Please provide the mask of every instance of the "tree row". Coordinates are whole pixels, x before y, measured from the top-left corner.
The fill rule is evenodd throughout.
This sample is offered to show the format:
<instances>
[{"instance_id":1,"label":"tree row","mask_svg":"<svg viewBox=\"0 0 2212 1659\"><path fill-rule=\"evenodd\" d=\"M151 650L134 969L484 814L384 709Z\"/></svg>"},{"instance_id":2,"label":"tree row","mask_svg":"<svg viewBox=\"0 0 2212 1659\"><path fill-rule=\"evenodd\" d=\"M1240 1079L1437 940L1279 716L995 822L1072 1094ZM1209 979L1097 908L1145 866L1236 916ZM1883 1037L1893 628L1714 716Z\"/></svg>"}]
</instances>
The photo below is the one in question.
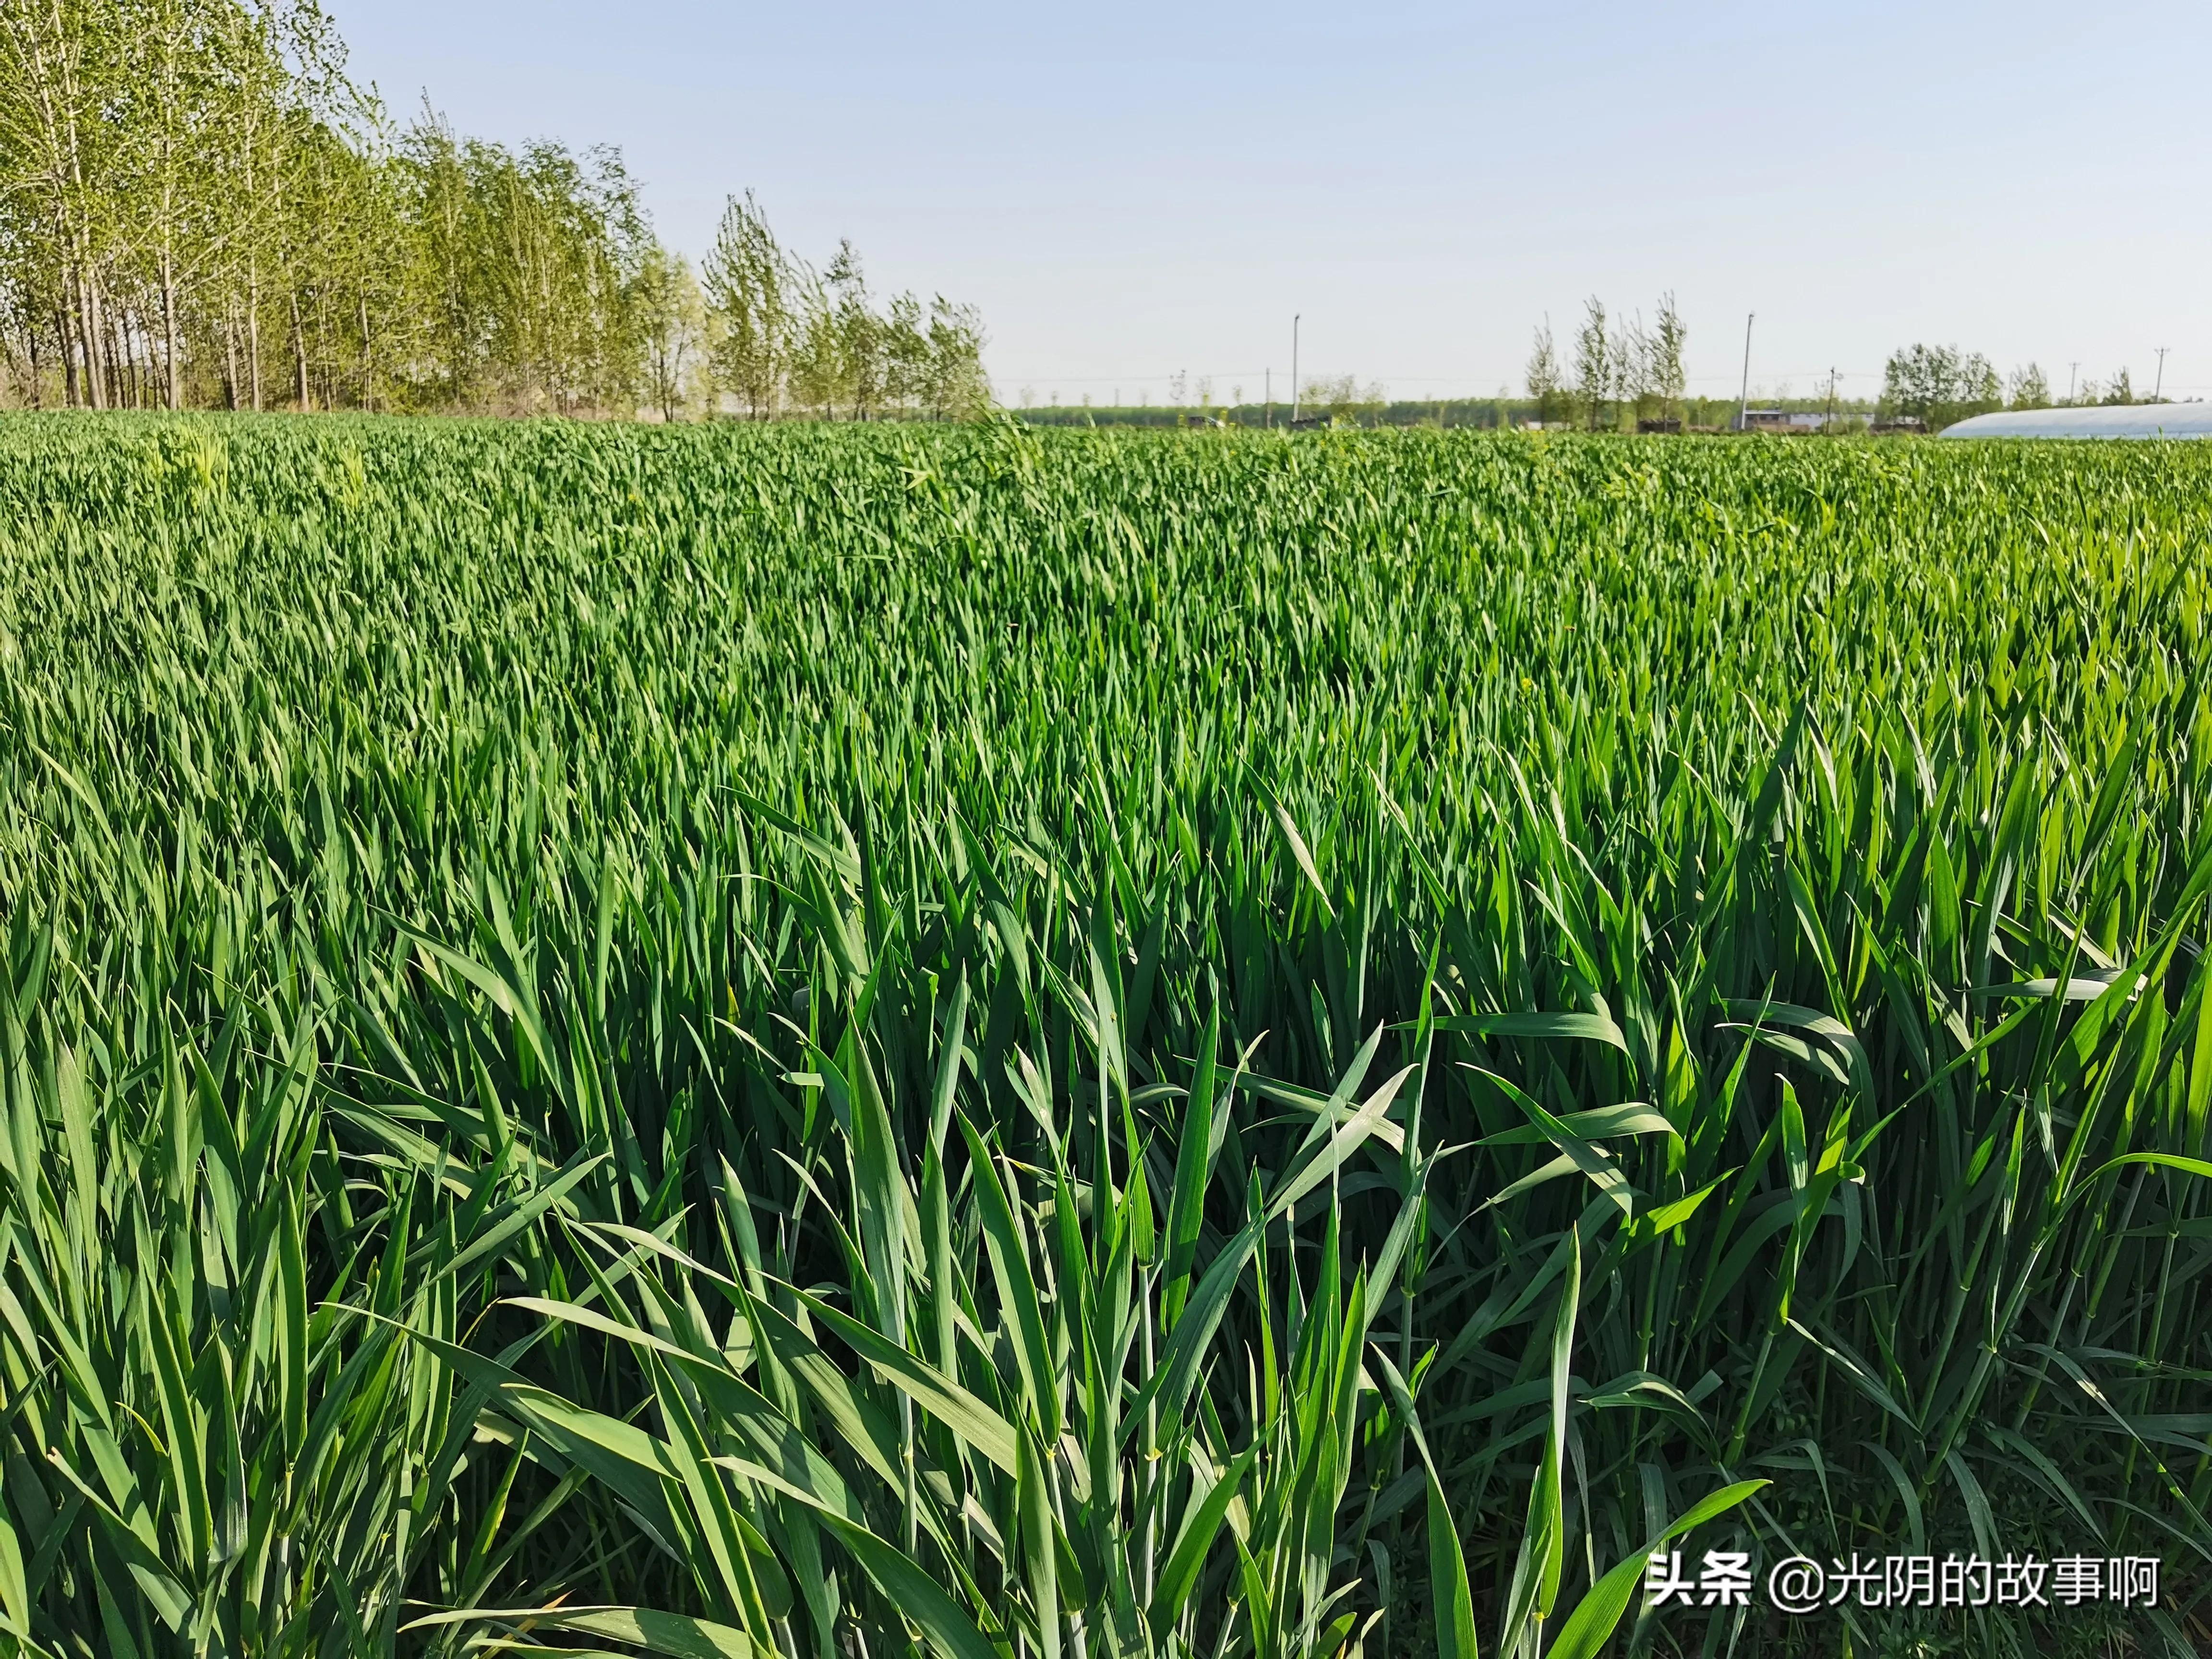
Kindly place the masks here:
<instances>
[{"instance_id":1,"label":"tree row","mask_svg":"<svg viewBox=\"0 0 2212 1659\"><path fill-rule=\"evenodd\" d=\"M823 273L779 247L751 198L733 198L703 283L656 238L618 151L544 142L512 147L459 135L430 109L401 126L346 75L343 41L312 0L43 0L0 6L0 401L22 407L415 410L619 415L967 416L987 403L980 321L971 308L905 295L878 303L848 243Z\"/></svg>"}]
</instances>

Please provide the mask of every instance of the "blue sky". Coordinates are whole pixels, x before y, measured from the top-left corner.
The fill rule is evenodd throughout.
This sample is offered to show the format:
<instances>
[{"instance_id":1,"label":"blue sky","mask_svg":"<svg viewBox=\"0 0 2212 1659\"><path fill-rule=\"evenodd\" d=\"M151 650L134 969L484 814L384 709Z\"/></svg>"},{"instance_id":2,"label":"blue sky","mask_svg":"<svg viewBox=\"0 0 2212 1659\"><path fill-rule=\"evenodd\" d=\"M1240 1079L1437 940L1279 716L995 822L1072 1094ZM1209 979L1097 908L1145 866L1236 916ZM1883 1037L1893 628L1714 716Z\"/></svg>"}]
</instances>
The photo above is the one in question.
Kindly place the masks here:
<instances>
[{"instance_id":1,"label":"blue sky","mask_svg":"<svg viewBox=\"0 0 2212 1659\"><path fill-rule=\"evenodd\" d=\"M1519 382L1533 328L1547 314L1564 343L1589 295L1632 313L1673 289L1689 328L1692 389L1732 396L1752 310L1753 387L1808 395L1833 367L1848 392L1873 391L1888 351L1911 340L1955 342L2009 368L2033 358L2063 392L2072 363L2100 380L2124 365L2147 390L2163 344L2167 395L2212 395L2212 133L2203 91L2212 24L2206 0L1813 4L1805 0L1554 0L1549 4L1017 4L777 6L680 0L331 0L354 67L403 116L428 95L462 130L508 142L544 136L622 149L663 237L695 257L706 249L726 194L755 189L784 244L823 263L850 235L878 288L939 291L981 307L994 385L1004 399L1166 398L1171 374L1211 380L1216 400L1287 385L1291 313L1303 313L1303 372L1380 380L1401 398L1488 393Z\"/></svg>"}]
</instances>

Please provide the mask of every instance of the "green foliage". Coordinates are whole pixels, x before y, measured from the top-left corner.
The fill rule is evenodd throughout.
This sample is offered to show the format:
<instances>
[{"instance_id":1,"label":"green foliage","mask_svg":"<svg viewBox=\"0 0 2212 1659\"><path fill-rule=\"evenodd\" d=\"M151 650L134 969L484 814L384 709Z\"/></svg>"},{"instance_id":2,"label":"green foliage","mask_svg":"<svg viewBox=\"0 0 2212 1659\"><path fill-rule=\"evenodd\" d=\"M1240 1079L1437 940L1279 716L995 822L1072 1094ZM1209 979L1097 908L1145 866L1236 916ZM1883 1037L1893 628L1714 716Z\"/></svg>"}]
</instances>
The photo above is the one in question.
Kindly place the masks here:
<instances>
[{"instance_id":1,"label":"green foliage","mask_svg":"<svg viewBox=\"0 0 2212 1659\"><path fill-rule=\"evenodd\" d=\"M912 293L901 294L878 312L868 292L856 249L843 242L826 278L780 246L750 192L728 200L705 271L706 295L714 324L713 370L715 386L744 416L757 420L799 410L818 417L971 419L988 412L991 395L980 359L984 338L979 315L937 295L927 310Z\"/></svg>"},{"instance_id":2,"label":"green foliage","mask_svg":"<svg viewBox=\"0 0 2212 1659\"><path fill-rule=\"evenodd\" d=\"M1553 407L1562 390L1561 372L1548 319L1534 334L1531 352L1525 367L1524 376L1528 396L1536 404L1536 418L1540 423L1548 423L1553 416Z\"/></svg>"},{"instance_id":3,"label":"green foliage","mask_svg":"<svg viewBox=\"0 0 2212 1659\"><path fill-rule=\"evenodd\" d=\"M714 342L687 272L654 239L618 151L539 141L514 148L458 135L428 106L403 132L343 74L344 46L314 0L72 0L0 9L0 396L19 406L414 410L630 415L649 407L668 419L702 403L691 382ZM883 314L852 306L858 266L835 296L811 277L792 282L772 325L795 329L817 372L801 404L866 416L899 411L967 418L987 406L980 322L969 307L900 299ZM722 389L757 410L758 353L741 325L726 349ZM718 302L718 321L756 319Z\"/></svg>"},{"instance_id":4,"label":"green foliage","mask_svg":"<svg viewBox=\"0 0 2212 1659\"><path fill-rule=\"evenodd\" d=\"M1760 446L1407 434L1208 438L914 428L617 428L30 417L0 424L0 1633L21 1653L459 1654L472 1643L679 1654L1597 1654L1627 1626L1661 1646L1947 1643L2018 1654L2102 1630L1952 1611L1917 1628L1856 1610L1790 1626L1631 1611L1648 1547L2158 1553L2176 1601L2204 1582L2212 973L2205 965L2209 462L2144 447ZM2182 1650L2178 1613L2131 1616L2136 1642Z\"/></svg>"},{"instance_id":5,"label":"green foliage","mask_svg":"<svg viewBox=\"0 0 2212 1659\"><path fill-rule=\"evenodd\" d=\"M419 346L429 373L405 390L416 401L563 413L624 407L647 390L646 322L670 308L666 255L650 240L636 193L617 153L602 149L580 157L558 143L536 142L519 150L460 137L428 115L408 133L395 164L398 210L388 230L407 259L402 292L420 305L419 331L386 345Z\"/></svg>"},{"instance_id":6,"label":"green foliage","mask_svg":"<svg viewBox=\"0 0 2212 1659\"><path fill-rule=\"evenodd\" d=\"M2008 407L2022 410L2051 407L2051 398L2048 381L2039 365L2031 362L2014 373L2011 381Z\"/></svg>"},{"instance_id":7,"label":"green foliage","mask_svg":"<svg viewBox=\"0 0 2212 1659\"><path fill-rule=\"evenodd\" d=\"M1606 313L1602 302L1595 295L1586 301L1583 323L1575 337L1574 396L1582 410L1583 420L1591 432L1599 429L1607 405L1612 401L1623 364L1618 342L1608 336Z\"/></svg>"},{"instance_id":8,"label":"green foliage","mask_svg":"<svg viewBox=\"0 0 2212 1659\"><path fill-rule=\"evenodd\" d=\"M1994 367L1979 353L1962 354L1955 346L1916 344L1893 354L1886 365L1881 403L1884 413L1918 419L1931 432L1974 416L2003 406L2002 387Z\"/></svg>"},{"instance_id":9,"label":"green foliage","mask_svg":"<svg viewBox=\"0 0 2212 1659\"><path fill-rule=\"evenodd\" d=\"M1348 374L1336 376L1309 377L1300 389L1300 408L1307 416L1325 417L1333 423L1371 424L1385 406L1385 388L1377 381L1363 386L1355 375Z\"/></svg>"}]
</instances>

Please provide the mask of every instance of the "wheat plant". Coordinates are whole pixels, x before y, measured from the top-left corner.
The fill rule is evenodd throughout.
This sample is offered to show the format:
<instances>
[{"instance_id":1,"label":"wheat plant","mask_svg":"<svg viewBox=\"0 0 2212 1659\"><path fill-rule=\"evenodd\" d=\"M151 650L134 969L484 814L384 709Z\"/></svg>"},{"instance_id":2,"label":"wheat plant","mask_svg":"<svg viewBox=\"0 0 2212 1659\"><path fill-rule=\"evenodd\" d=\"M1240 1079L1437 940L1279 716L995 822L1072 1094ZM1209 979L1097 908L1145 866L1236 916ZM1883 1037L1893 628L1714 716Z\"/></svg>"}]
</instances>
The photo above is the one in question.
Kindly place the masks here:
<instances>
[{"instance_id":1,"label":"wheat plant","mask_svg":"<svg viewBox=\"0 0 2212 1659\"><path fill-rule=\"evenodd\" d=\"M0 1644L22 1655L615 1651L692 1656L1590 1656L1602 1651L2189 1650L2211 1560L2212 974L2205 968L2212 459L2179 449L1661 443L1453 434L1208 435L25 418L0 422ZM2160 1556L2161 1604L2128 1613L1645 1611L1638 1584L1654 1547L1826 1556L1915 1549Z\"/></svg>"}]
</instances>

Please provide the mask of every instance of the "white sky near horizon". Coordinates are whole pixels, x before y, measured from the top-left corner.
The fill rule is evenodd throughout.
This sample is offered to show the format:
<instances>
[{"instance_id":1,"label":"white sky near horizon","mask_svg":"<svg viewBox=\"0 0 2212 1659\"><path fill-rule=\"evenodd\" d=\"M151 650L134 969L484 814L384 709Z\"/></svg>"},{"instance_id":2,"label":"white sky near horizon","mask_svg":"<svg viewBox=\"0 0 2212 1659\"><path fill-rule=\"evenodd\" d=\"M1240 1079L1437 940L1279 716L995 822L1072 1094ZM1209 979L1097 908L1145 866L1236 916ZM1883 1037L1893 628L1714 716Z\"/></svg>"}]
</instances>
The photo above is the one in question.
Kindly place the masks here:
<instances>
[{"instance_id":1,"label":"white sky near horizon","mask_svg":"<svg viewBox=\"0 0 2212 1659\"><path fill-rule=\"evenodd\" d=\"M1292 313L1303 314L1301 373L1382 380L1395 398L1484 397L1520 384L1534 327L1547 315L1564 354L1588 295L1645 319L1670 289L1688 325L1692 391L1734 396L1751 311L1753 392L1811 396L1833 367L1846 395L1871 396L1890 350L1917 340L1983 351L2003 371L2033 359L2062 395L2070 370L2102 381L2124 365L2147 393L2164 345L2166 395L2212 397L2212 136L2201 84L2212 55L2212 3L2177 0L1925 0L1817 7L1796 0L1556 0L1551 4L1009 4L780 6L686 0L326 0L363 79L404 118L428 98L463 131L510 143L543 137L621 149L663 239L697 258L728 193L754 189L784 245L820 264L851 236L877 289L940 292L980 307L991 337L985 360L1002 399L1165 401L1177 370L1223 401L1287 394Z\"/></svg>"}]
</instances>

